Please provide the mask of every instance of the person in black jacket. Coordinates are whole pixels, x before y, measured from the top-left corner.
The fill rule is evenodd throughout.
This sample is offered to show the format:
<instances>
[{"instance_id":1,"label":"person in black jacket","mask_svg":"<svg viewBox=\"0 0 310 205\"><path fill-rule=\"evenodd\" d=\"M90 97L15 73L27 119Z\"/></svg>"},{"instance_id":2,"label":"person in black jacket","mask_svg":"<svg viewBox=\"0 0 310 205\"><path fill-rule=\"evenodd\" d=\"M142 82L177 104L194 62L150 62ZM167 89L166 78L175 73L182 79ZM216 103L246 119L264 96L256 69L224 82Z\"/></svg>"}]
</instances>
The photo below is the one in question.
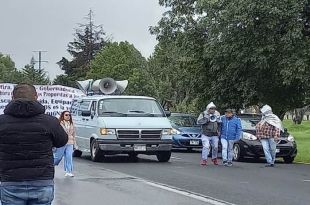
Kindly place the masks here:
<instances>
[{"instance_id":1,"label":"person in black jacket","mask_svg":"<svg viewBox=\"0 0 310 205\"><path fill-rule=\"evenodd\" d=\"M60 124L57 118L45 114L45 108L37 100L37 94L34 86L27 84L18 84L13 91L13 99L6 107L3 115L0 115L0 170L1 192L1 199L2 205L50 205L54 197L54 173L53 156L52 147L63 147L68 142L68 136Z\"/></svg>"}]
</instances>

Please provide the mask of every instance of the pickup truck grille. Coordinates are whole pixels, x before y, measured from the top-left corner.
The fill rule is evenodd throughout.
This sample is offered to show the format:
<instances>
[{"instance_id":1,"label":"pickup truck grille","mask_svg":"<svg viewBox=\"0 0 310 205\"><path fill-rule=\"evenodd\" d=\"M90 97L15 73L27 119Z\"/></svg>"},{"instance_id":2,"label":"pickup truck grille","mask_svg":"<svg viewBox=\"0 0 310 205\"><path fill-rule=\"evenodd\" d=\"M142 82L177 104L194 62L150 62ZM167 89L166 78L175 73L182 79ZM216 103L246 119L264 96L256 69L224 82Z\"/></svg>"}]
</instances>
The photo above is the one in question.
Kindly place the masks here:
<instances>
[{"instance_id":1,"label":"pickup truck grille","mask_svg":"<svg viewBox=\"0 0 310 205\"><path fill-rule=\"evenodd\" d=\"M161 136L162 130L117 130L117 133L118 139L153 139L161 139Z\"/></svg>"}]
</instances>

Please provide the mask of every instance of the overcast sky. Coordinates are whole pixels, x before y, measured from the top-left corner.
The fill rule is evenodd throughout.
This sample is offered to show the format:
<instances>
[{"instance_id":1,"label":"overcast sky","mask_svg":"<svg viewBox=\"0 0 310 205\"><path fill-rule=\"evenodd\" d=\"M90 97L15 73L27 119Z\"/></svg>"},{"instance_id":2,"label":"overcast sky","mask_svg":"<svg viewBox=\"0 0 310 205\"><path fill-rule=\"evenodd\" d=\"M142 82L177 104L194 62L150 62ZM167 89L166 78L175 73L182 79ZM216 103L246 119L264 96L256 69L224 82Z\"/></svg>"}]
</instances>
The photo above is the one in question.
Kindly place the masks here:
<instances>
[{"instance_id":1,"label":"overcast sky","mask_svg":"<svg viewBox=\"0 0 310 205\"><path fill-rule=\"evenodd\" d=\"M10 55L15 62L18 69L29 63L32 56L38 61L37 55L32 51L39 50L49 51L42 55L42 60L50 61L42 65L52 79L61 72L56 62L60 60L62 56L70 57L66 51L68 42L73 41L74 28L76 28L78 23L83 23L90 8L95 12L95 24L102 24L107 35L112 37L114 41L122 41L126 40L133 44L141 52L143 56L148 57L153 51L156 41L155 36L150 35L148 28L156 24L159 20L164 10L158 4L158 0L2 0L0 8L0 51L1 53Z\"/></svg>"}]
</instances>

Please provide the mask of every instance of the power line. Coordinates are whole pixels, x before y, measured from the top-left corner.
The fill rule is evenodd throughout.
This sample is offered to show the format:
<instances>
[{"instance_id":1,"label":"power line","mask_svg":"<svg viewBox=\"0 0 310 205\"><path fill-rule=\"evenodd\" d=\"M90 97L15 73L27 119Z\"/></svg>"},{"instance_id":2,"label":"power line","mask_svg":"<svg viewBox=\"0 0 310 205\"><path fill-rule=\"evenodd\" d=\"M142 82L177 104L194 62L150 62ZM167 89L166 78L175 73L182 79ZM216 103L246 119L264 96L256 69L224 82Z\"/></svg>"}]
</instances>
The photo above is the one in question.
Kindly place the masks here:
<instances>
[{"instance_id":1,"label":"power line","mask_svg":"<svg viewBox=\"0 0 310 205\"><path fill-rule=\"evenodd\" d=\"M38 61L34 61L35 63L39 63L39 71L43 70L42 69L41 67L42 63L48 63L48 61L42 60L42 53L46 53L48 51L37 50L39 51L34 51L32 52L38 53L39 59Z\"/></svg>"}]
</instances>

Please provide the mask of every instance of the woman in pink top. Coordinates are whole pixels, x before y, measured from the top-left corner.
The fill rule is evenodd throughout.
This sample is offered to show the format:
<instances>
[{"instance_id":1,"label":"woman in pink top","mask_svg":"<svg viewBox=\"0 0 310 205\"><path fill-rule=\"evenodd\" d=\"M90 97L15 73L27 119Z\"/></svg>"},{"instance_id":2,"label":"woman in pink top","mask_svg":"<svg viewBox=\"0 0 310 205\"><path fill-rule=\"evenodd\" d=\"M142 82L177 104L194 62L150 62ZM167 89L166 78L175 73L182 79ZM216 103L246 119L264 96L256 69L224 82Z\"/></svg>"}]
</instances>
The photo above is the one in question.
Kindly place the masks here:
<instances>
[{"instance_id":1,"label":"woman in pink top","mask_svg":"<svg viewBox=\"0 0 310 205\"><path fill-rule=\"evenodd\" d=\"M57 148L54 155L54 165L58 165L61 161L64 156L64 164L65 176L74 177L73 172L73 149L75 142L75 130L71 116L70 112L69 111L65 111L61 113L59 120L61 125L64 129L68 135L68 141L66 145L60 148Z\"/></svg>"}]
</instances>

